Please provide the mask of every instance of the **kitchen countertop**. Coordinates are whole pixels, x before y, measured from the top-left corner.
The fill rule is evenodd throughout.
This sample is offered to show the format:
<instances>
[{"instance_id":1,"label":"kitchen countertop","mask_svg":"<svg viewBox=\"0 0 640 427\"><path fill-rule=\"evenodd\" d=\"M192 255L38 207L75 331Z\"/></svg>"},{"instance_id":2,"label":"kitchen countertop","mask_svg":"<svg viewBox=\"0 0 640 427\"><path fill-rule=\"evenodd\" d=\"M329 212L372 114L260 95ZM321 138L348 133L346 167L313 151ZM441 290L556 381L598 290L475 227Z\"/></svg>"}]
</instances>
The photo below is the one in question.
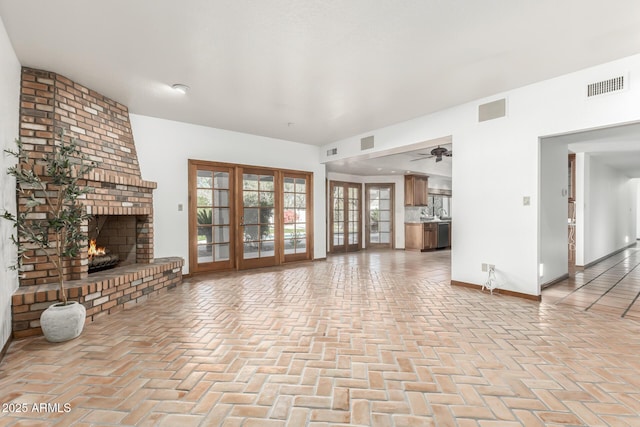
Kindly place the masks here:
<instances>
[{"instance_id":1,"label":"kitchen countertop","mask_svg":"<svg viewBox=\"0 0 640 427\"><path fill-rule=\"evenodd\" d=\"M405 224L414 224L433 223L451 223L451 220L449 219L447 220L434 220L414 221L405 221Z\"/></svg>"}]
</instances>

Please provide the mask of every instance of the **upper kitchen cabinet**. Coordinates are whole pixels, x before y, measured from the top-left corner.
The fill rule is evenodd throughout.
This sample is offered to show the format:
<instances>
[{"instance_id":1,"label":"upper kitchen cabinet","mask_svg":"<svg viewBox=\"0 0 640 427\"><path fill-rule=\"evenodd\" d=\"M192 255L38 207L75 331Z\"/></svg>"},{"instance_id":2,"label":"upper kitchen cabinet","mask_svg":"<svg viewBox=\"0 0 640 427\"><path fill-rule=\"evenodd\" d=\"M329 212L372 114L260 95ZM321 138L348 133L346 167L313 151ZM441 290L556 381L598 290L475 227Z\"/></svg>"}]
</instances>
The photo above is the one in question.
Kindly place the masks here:
<instances>
[{"instance_id":1,"label":"upper kitchen cabinet","mask_svg":"<svg viewBox=\"0 0 640 427\"><path fill-rule=\"evenodd\" d=\"M405 175L405 206L426 206L428 203L428 177L419 175Z\"/></svg>"}]
</instances>

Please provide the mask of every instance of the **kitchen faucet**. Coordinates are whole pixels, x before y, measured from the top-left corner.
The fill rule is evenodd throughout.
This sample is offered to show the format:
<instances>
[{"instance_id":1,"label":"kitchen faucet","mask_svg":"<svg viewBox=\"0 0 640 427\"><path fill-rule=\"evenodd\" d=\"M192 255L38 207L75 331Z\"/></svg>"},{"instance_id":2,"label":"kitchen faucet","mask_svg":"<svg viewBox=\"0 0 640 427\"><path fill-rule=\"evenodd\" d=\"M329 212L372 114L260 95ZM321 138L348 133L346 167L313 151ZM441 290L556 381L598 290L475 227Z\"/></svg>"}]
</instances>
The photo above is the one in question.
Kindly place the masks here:
<instances>
[{"instance_id":1,"label":"kitchen faucet","mask_svg":"<svg viewBox=\"0 0 640 427\"><path fill-rule=\"evenodd\" d=\"M448 216L447 211L443 208L439 208L437 212L439 218L446 217Z\"/></svg>"}]
</instances>

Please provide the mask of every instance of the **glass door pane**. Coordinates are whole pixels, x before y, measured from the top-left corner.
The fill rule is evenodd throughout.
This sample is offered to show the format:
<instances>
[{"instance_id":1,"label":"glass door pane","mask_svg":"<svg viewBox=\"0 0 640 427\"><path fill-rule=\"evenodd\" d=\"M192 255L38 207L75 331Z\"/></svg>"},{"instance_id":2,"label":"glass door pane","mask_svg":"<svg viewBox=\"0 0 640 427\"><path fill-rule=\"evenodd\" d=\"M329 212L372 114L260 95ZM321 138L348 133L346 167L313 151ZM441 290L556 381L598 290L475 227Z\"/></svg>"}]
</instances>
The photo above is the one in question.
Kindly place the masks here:
<instances>
[{"instance_id":1,"label":"glass door pane","mask_svg":"<svg viewBox=\"0 0 640 427\"><path fill-rule=\"evenodd\" d=\"M267 170L250 170L244 169L240 174L242 182L242 204L240 210L240 229L242 233L240 251L240 268L250 268L271 265L275 265L277 245L276 238L276 195L275 172Z\"/></svg>"}]
</instances>

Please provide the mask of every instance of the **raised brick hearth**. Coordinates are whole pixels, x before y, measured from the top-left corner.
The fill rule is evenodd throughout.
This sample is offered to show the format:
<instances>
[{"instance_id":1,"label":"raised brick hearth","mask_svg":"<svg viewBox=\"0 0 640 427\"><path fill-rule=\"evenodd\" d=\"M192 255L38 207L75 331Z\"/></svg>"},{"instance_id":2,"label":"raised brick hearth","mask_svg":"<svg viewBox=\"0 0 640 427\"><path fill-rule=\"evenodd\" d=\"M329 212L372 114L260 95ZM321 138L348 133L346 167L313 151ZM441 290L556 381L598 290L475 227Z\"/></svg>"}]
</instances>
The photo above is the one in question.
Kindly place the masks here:
<instances>
[{"instance_id":1,"label":"raised brick hearth","mask_svg":"<svg viewBox=\"0 0 640 427\"><path fill-rule=\"evenodd\" d=\"M83 304L87 310L87 322L92 321L103 315L110 314L128 308L145 301L152 295L159 294L182 283L182 271L183 259L178 257L157 259L151 264L134 264L92 274L89 279L73 280L66 283L69 299L78 301ZM14 293L12 301L13 333L15 338L19 338L41 334L39 318L43 311L51 304L60 301L58 287L55 283L46 285L22 286Z\"/></svg>"},{"instance_id":2,"label":"raised brick hearth","mask_svg":"<svg viewBox=\"0 0 640 427\"><path fill-rule=\"evenodd\" d=\"M93 189L82 202L95 221L85 223L82 229L92 238L96 235L95 223L103 227L98 238L104 238L123 261L121 266L107 272L88 274L88 252L86 248L65 266L65 277L69 290L68 297L86 305L88 321L101 314L124 308L146 299L147 295L181 283L182 258L154 260L153 193L157 183L142 180L127 107L54 72L23 68L21 87L20 135L25 150L33 152L37 160L39 154L52 152L61 129L65 131L65 138L75 138L82 152L97 165L83 184ZM26 252L20 286L13 299L13 329L16 337L40 333L39 317L44 308L57 300L56 271L46 258L34 251ZM26 199L18 198L18 210L24 207ZM55 193L55 187L47 190Z\"/></svg>"}]
</instances>

